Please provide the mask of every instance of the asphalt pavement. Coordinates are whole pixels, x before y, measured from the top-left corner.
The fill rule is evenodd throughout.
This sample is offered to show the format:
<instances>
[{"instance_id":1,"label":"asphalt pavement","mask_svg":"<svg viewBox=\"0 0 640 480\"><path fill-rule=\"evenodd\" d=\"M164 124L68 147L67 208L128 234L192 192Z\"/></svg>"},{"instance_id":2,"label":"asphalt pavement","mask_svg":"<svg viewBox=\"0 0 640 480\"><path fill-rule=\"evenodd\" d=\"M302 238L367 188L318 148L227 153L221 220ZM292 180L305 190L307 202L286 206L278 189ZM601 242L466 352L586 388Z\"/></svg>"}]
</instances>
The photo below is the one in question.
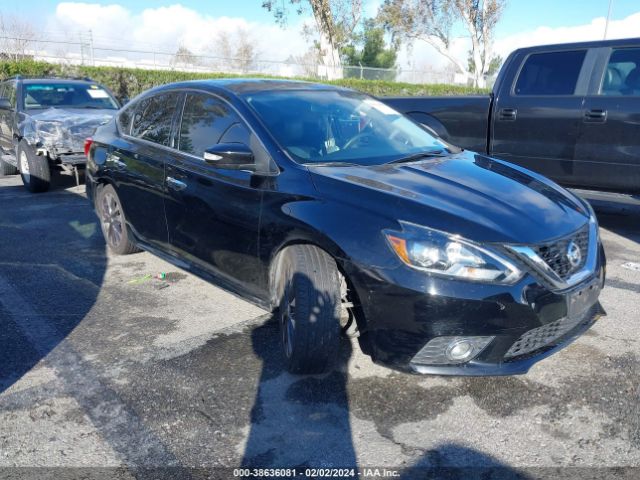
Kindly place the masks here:
<instances>
[{"instance_id":1,"label":"asphalt pavement","mask_svg":"<svg viewBox=\"0 0 640 480\"><path fill-rule=\"evenodd\" d=\"M537 478L609 478L612 473L640 478L640 207L594 199L608 260L607 283L600 300L607 314L572 345L538 364L525 376L492 378L452 378L403 374L373 364L354 343L344 340L339 368L327 375L304 377L286 374L280 356L277 333L270 314L145 252L119 258L108 253L95 216L84 196L84 187L65 185L43 194L28 194L17 177L0 177L0 479L58 472L52 477L102 473L108 478L234 477L234 468L296 468L298 478L322 477L325 471L306 471L306 468L358 467L359 477L381 475L422 478L429 472L445 472L451 478Z\"/></svg>"}]
</instances>

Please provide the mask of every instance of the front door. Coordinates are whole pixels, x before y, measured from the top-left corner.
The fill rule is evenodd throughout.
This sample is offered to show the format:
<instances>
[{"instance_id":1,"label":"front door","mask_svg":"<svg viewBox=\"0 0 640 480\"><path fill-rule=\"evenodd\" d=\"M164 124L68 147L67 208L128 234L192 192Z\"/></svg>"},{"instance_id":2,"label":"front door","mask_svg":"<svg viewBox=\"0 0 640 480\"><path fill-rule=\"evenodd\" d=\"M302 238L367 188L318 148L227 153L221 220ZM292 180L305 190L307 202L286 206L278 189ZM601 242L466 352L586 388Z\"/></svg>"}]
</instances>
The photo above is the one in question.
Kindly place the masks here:
<instances>
[{"instance_id":1,"label":"front door","mask_svg":"<svg viewBox=\"0 0 640 480\"><path fill-rule=\"evenodd\" d=\"M251 144L251 132L232 108L225 101L205 93L187 92L177 139L177 152L171 155L166 167L166 193L165 208L169 233L170 248L178 255L186 258L200 267L242 286L246 292L259 298L264 296L261 283L261 268L258 258L258 238L262 193L255 176L248 171L222 169L206 163L203 158L204 151L218 143L240 143Z\"/></svg>"},{"instance_id":2,"label":"front door","mask_svg":"<svg viewBox=\"0 0 640 480\"><path fill-rule=\"evenodd\" d=\"M582 117L583 87L581 79L589 77L587 71L581 74L588 50L573 50L530 54L526 59L516 78L511 78L512 85L502 87L493 109L491 153L497 157L518 164L563 183L572 183L574 151Z\"/></svg>"}]
</instances>

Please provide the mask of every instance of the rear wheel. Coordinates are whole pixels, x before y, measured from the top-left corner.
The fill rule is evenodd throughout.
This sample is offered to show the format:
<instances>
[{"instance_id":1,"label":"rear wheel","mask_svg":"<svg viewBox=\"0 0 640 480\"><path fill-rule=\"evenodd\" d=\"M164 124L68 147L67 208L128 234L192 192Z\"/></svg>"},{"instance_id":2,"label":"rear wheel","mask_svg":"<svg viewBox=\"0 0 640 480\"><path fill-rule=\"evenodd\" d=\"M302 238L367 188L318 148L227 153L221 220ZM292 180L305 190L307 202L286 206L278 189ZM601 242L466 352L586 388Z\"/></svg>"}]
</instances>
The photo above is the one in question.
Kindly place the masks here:
<instances>
[{"instance_id":1,"label":"rear wheel","mask_svg":"<svg viewBox=\"0 0 640 480\"><path fill-rule=\"evenodd\" d=\"M51 171L47 157L40 155L36 155L32 148L26 141L22 140L19 145L17 151L17 157L19 169L24 186L31 192L36 193L44 192L49 189L51 182Z\"/></svg>"},{"instance_id":2,"label":"rear wheel","mask_svg":"<svg viewBox=\"0 0 640 480\"><path fill-rule=\"evenodd\" d=\"M120 200L114 188L110 185L106 185L98 190L96 201L96 211L100 219L101 228L106 242L109 248L116 254L125 255L141 251L129 237L124 214Z\"/></svg>"},{"instance_id":3,"label":"rear wheel","mask_svg":"<svg viewBox=\"0 0 640 480\"><path fill-rule=\"evenodd\" d=\"M341 334L340 316L341 308L340 275L336 264L332 257L319 248L309 245L295 245L286 249L282 254L278 270L280 299L278 312L282 349L286 365L290 372L301 374L317 374L330 370L338 356Z\"/></svg>"}]
</instances>

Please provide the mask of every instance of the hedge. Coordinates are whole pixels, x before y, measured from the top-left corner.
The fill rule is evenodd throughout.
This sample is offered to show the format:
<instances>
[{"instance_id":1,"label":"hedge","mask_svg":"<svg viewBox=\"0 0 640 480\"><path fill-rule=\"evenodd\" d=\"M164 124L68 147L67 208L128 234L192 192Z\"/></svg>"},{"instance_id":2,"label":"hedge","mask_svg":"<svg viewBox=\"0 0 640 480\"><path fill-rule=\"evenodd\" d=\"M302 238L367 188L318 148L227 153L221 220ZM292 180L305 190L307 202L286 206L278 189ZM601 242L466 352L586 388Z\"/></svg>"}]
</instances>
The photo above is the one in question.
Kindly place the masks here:
<instances>
[{"instance_id":1,"label":"hedge","mask_svg":"<svg viewBox=\"0 0 640 480\"><path fill-rule=\"evenodd\" d=\"M127 97L131 98L149 88L167 83L186 80L220 78L239 77L239 75L220 73L201 73L170 70L152 70L133 68L108 67L102 66L97 67L89 66L58 64L32 60L8 61L0 61L0 78L12 77L18 75L39 77L44 76L57 76L88 77L107 86L120 98ZM422 96L445 95L484 94L486 90L470 87L439 84L413 84L376 80L368 80L348 78L344 79L322 82L356 89L377 96ZM273 77L260 76L267 78L277 78ZM302 78L301 80L315 80Z\"/></svg>"}]
</instances>

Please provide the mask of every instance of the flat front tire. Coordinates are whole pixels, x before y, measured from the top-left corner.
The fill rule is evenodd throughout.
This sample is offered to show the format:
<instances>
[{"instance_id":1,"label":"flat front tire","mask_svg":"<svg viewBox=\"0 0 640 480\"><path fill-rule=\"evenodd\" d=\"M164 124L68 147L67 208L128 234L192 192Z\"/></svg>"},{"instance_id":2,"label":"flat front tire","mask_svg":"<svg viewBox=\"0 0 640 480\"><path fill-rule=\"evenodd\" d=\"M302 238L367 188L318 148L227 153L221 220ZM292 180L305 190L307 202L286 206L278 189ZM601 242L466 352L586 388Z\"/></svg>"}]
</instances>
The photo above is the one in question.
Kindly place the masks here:
<instances>
[{"instance_id":1,"label":"flat front tire","mask_svg":"<svg viewBox=\"0 0 640 480\"><path fill-rule=\"evenodd\" d=\"M340 275L335 261L328 253L317 247L309 245L296 245L287 248L281 255L276 272L280 300L277 314L279 323L282 349L287 369L292 373L301 374L314 374L323 373L330 370L338 357L341 334L340 317L341 306Z\"/></svg>"},{"instance_id":2,"label":"flat front tire","mask_svg":"<svg viewBox=\"0 0 640 480\"><path fill-rule=\"evenodd\" d=\"M40 155L36 155L33 149L26 141L22 140L19 144L17 150L17 158L20 174L24 185L30 192L35 193L45 192L49 189L51 182L51 171L47 157Z\"/></svg>"},{"instance_id":3,"label":"flat front tire","mask_svg":"<svg viewBox=\"0 0 640 480\"><path fill-rule=\"evenodd\" d=\"M99 217L102 231L106 242L110 250L119 255L125 255L141 251L129 237L124 214L120 200L113 186L108 185L99 188L96 197L96 211Z\"/></svg>"}]
</instances>

